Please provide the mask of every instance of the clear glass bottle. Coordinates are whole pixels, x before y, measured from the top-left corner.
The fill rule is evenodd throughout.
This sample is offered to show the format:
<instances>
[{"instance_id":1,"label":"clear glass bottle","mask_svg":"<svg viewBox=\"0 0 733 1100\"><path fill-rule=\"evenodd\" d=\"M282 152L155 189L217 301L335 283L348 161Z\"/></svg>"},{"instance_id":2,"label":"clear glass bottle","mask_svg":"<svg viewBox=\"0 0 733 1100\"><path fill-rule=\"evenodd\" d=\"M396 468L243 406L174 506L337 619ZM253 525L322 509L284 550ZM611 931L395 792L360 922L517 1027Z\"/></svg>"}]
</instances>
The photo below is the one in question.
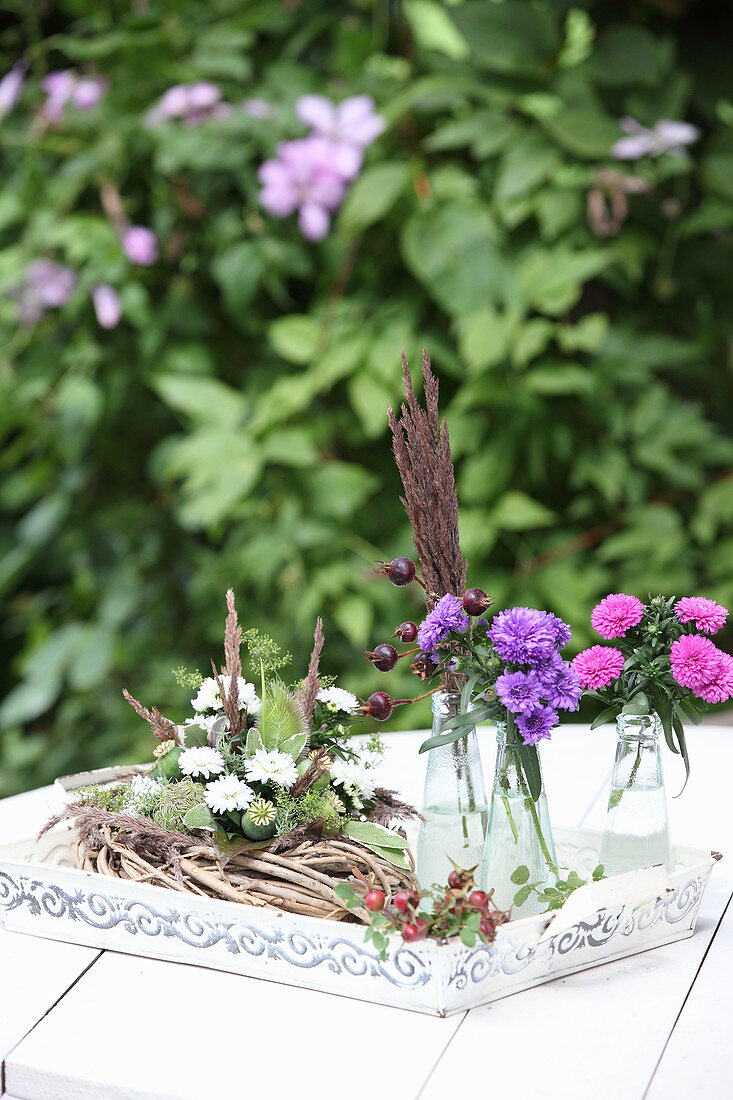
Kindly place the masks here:
<instances>
[{"instance_id":1,"label":"clear glass bottle","mask_svg":"<svg viewBox=\"0 0 733 1100\"><path fill-rule=\"evenodd\" d=\"M456 742L429 750L422 813L425 820L420 827L417 848L417 875L422 888L427 888L436 883L444 886L454 863L465 870L479 865L482 855L487 816L487 798L476 731L474 727ZM432 695L433 736L441 732L443 721L460 713L460 694L444 691Z\"/></svg>"},{"instance_id":2,"label":"clear glass bottle","mask_svg":"<svg viewBox=\"0 0 733 1100\"><path fill-rule=\"evenodd\" d=\"M606 875L616 874L639 868L662 865L671 872L673 865L669 832L667 806L660 747L661 721L656 714L622 714L617 719L618 738L605 828L600 857Z\"/></svg>"},{"instance_id":3,"label":"clear glass bottle","mask_svg":"<svg viewBox=\"0 0 733 1100\"><path fill-rule=\"evenodd\" d=\"M547 885L552 885L558 878L557 862L539 756L537 752L541 784L540 794L536 802L532 799L527 779L521 764L518 733L513 723L508 731L505 724L497 724L497 755L489 818L480 876L481 888L487 891L493 888L497 905L504 910L511 907L513 919L540 913L544 907L533 889L521 906L512 903L519 887L511 882L511 876L518 867L525 866L529 869L529 883L536 884L540 891Z\"/></svg>"}]
</instances>

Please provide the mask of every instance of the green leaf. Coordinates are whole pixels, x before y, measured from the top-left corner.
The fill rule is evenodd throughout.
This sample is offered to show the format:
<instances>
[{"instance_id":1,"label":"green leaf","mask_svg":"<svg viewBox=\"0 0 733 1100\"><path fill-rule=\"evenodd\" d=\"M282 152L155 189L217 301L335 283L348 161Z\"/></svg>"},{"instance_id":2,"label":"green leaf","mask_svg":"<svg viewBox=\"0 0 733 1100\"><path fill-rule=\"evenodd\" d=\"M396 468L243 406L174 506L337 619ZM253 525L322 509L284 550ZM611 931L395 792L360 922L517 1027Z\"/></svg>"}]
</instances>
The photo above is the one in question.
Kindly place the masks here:
<instances>
[{"instance_id":1,"label":"green leaf","mask_svg":"<svg viewBox=\"0 0 733 1100\"><path fill-rule=\"evenodd\" d=\"M524 885L515 894L513 900L513 906L520 907L528 899L531 893L531 885Z\"/></svg>"},{"instance_id":2,"label":"green leaf","mask_svg":"<svg viewBox=\"0 0 733 1100\"><path fill-rule=\"evenodd\" d=\"M504 300L508 275L505 261L497 245L496 229L485 205L470 201L454 201L417 212L405 225L400 243L407 268L426 288L436 302L454 317L462 317L485 308L489 303Z\"/></svg>"},{"instance_id":3,"label":"green leaf","mask_svg":"<svg viewBox=\"0 0 733 1100\"><path fill-rule=\"evenodd\" d=\"M537 130L529 130L522 138L514 143L503 155L497 173L495 185L495 198L500 202L516 199L533 191L544 181L550 178L560 161L560 156L556 149Z\"/></svg>"},{"instance_id":4,"label":"green leaf","mask_svg":"<svg viewBox=\"0 0 733 1100\"><path fill-rule=\"evenodd\" d=\"M460 928L459 935L461 940L466 947L474 947L476 940L476 932L465 925Z\"/></svg>"},{"instance_id":5,"label":"green leaf","mask_svg":"<svg viewBox=\"0 0 733 1100\"><path fill-rule=\"evenodd\" d=\"M309 315L290 314L272 322L268 330L268 339L271 346L281 357L291 363L300 365L309 363L315 355L318 344L319 328L317 320Z\"/></svg>"},{"instance_id":6,"label":"green leaf","mask_svg":"<svg viewBox=\"0 0 733 1100\"><path fill-rule=\"evenodd\" d=\"M347 836L365 845L376 845L382 848L409 849L409 842L393 831L372 822L348 820L343 825L342 832Z\"/></svg>"},{"instance_id":7,"label":"green leaf","mask_svg":"<svg viewBox=\"0 0 733 1100\"><path fill-rule=\"evenodd\" d=\"M213 261L211 267L213 276L220 287L226 304L231 312L236 314L251 303L256 294L265 270L265 260L260 247L257 243L249 241L241 241L222 251Z\"/></svg>"},{"instance_id":8,"label":"green leaf","mask_svg":"<svg viewBox=\"0 0 733 1100\"><path fill-rule=\"evenodd\" d=\"M338 224L347 234L354 235L382 219L390 210L409 182L409 166L405 163L385 163L368 167L363 171L352 187L342 208Z\"/></svg>"},{"instance_id":9,"label":"green leaf","mask_svg":"<svg viewBox=\"0 0 733 1100\"><path fill-rule=\"evenodd\" d=\"M215 378L191 374L160 374L153 377L151 385L171 408L188 416L192 419L230 427L236 426L242 419L246 410L246 402L241 393Z\"/></svg>"},{"instance_id":10,"label":"green leaf","mask_svg":"<svg viewBox=\"0 0 733 1100\"><path fill-rule=\"evenodd\" d=\"M483 0L461 4L451 8L451 17L469 45L473 56L479 65L497 73L528 76L535 80L548 70L561 44L560 34L555 17L549 10L539 8L519 0L505 0L501 3L488 3Z\"/></svg>"},{"instance_id":11,"label":"green leaf","mask_svg":"<svg viewBox=\"0 0 733 1100\"><path fill-rule=\"evenodd\" d=\"M527 782L532 800L536 803L542 791L542 778L538 753L536 745L526 745L520 740L517 747L518 758Z\"/></svg>"},{"instance_id":12,"label":"green leaf","mask_svg":"<svg viewBox=\"0 0 733 1100\"><path fill-rule=\"evenodd\" d=\"M369 848L372 852L401 869L409 871L412 867L404 851L400 849L392 847L382 847L378 845L365 843L365 847Z\"/></svg>"},{"instance_id":13,"label":"green leaf","mask_svg":"<svg viewBox=\"0 0 733 1100\"><path fill-rule=\"evenodd\" d=\"M594 108L569 108L545 122L545 128L548 133L559 146L574 156L587 160L596 160L608 157L612 146L623 134L617 122Z\"/></svg>"},{"instance_id":14,"label":"green leaf","mask_svg":"<svg viewBox=\"0 0 733 1100\"><path fill-rule=\"evenodd\" d=\"M530 875L528 867L524 865L520 865L514 870L510 876L510 881L515 885L522 885L528 882Z\"/></svg>"},{"instance_id":15,"label":"green leaf","mask_svg":"<svg viewBox=\"0 0 733 1100\"><path fill-rule=\"evenodd\" d=\"M416 42L419 48L437 51L459 61L468 56L469 48L465 40L456 28L445 8L433 0L403 0L402 8Z\"/></svg>"},{"instance_id":16,"label":"green leaf","mask_svg":"<svg viewBox=\"0 0 733 1100\"><path fill-rule=\"evenodd\" d=\"M341 882L334 887L334 892L339 899L343 901L348 908L361 906L361 898L359 898L353 888L349 883Z\"/></svg>"}]
</instances>

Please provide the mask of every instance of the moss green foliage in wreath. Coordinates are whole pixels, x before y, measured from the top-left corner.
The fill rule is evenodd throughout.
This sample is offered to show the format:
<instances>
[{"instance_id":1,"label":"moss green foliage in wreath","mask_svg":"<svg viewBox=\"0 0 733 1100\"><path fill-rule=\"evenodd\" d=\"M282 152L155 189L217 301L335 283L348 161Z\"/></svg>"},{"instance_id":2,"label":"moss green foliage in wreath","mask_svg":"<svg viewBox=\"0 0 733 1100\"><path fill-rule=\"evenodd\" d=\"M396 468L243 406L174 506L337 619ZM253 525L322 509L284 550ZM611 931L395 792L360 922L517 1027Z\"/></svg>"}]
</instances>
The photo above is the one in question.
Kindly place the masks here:
<instances>
[{"instance_id":1,"label":"moss green foliage in wreath","mask_svg":"<svg viewBox=\"0 0 733 1100\"><path fill-rule=\"evenodd\" d=\"M704 2L618 4L616 0L384 3L228 4L151 0L145 5L9 2L17 17L0 34L0 76L24 57L32 64L18 104L3 119L0 300L0 599L0 796L88 767L146 758L147 734L120 696L120 685L135 681L142 701L169 697L171 662L205 670L219 640L222 577L234 578L248 624L278 637L303 665L316 615L322 614L339 683L364 696L373 690L373 671L359 649L396 628L394 594L372 574L374 559L409 552L409 534L387 435L385 405L400 400L399 351L417 365L422 345L430 349L451 434L461 506L462 547L474 578L502 604L548 607L571 624L578 649L593 643L587 610L608 592L702 592L729 606L733 598L733 497L729 341L733 317L733 89L728 5ZM260 208L258 170L280 141L305 135L293 106L306 93L372 96L388 127L366 151L364 165L324 241L306 242L295 218L275 219ZM46 257L75 268L79 284L67 305L20 326L12 291L31 264ZM625 115L648 127L665 118L691 121L702 133L683 153L620 163L610 155ZM150 128L144 117L169 86L202 79L218 83L232 114L188 128L175 120ZM38 125L43 75L66 67L109 78L109 91L93 113L67 106L62 123ZM157 233L160 257L148 267L128 262L102 203L101 188L117 190L126 220ZM89 295L98 282L119 292L123 319L111 331L99 327ZM190 714L190 688L180 686L169 710L175 720ZM407 698L415 684L402 661L389 689ZM420 616L420 593L404 590L401 619ZM421 712L396 711L395 722L430 725L428 704ZM262 120L237 107L247 98L264 101L271 116Z\"/></svg>"},{"instance_id":2,"label":"moss green foliage in wreath","mask_svg":"<svg viewBox=\"0 0 733 1100\"><path fill-rule=\"evenodd\" d=\"M163 787L156 799L156 804L151 815L153 820L163 828L172 831L188 831L184 823L184 819L189 810L202 803L204 791L201 784L191 779L186 778L177 782L170 783Z\"/></svg>"}]
</instances>

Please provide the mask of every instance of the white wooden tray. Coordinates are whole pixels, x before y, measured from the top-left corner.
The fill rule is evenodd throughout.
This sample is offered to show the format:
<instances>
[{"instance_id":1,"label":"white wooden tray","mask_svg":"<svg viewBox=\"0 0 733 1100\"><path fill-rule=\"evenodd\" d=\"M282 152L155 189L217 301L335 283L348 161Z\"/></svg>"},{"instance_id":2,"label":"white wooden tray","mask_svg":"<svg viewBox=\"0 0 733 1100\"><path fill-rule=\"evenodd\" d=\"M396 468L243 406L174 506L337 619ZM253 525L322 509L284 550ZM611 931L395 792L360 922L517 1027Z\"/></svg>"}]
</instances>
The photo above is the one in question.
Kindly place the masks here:
<instances>
[{"instance_id":1,"label":"white wooden tray","mask_svg":"<svg viewBox=\"0 0 733 1100\"><path fill-rule=\"evenodd\" d=\"M363 941L364 927L259 909L81 871L74 867L72 826L63 823L38 842L31 839L0 847L0 920L8 930L94 947L223 970L442 1016L464 1010L577 971L691 936L716 853L675 846L675 869L670 875L661 868L631 872L579 888L559 912L521 919L501 927L493 946L423 941L409 946L393 935L385 962ZM599 859L600 832L556 829L554 833L560 863L587 878Z\"/></svg>"}]
</instances>

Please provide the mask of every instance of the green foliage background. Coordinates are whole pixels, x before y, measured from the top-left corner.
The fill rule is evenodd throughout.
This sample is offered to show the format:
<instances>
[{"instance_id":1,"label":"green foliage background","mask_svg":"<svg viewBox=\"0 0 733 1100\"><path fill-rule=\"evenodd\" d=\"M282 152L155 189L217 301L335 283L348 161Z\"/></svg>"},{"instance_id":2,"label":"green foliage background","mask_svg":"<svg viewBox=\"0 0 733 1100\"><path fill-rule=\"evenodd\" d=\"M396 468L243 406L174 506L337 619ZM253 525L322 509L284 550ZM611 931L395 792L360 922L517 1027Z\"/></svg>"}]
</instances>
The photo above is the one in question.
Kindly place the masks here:
<instances>
[{"instance_id":1,"label":"green foliage background","mask_svg":"<svg viewBox=\"0 0 733 1100\"><path fill-rule=\"evenodd\" d=\"M177 0L16 2L17 22L2 34L3 73L22 55L33 65L21 104L1 124L0 293L19 281L28 262L47 255L75 266L81 281L72 301L31 328L18 328L13 301L0 296L0 532L1 650L0 795L48 781L58 773L144 754L148 734L120 697L122 685L180 719L186 695L169 677L173 665L206 667L219 652L226 586L235 586L242 620L274 634L296 657L293 676L302 674L316 613L325 614L327 669L353 690L413 690L409 679L384 681L360 658L359 647L382 640L402 618L420 615L418 593L397 590L372 576L372 561L411 550L386 430L385 405L400 398L399 351L404 348L416 369L425 344L439 373L457 466L469 579L507 602L544 606L570 620L578 647L589 642L588 609L607 591L701 592L733 604L733 447L730 441L730 339L733 302L733 80L727 5L717 3L520 0L283 3L279 0ZM297 95L312 91L339 97L366 91L389 121L325 242L306 243L292 218L276 222L258 207L257 169L279 140L303 133L292 110ZM275 118L259 123L242 112L195 128L145 129L142 116L170 84L202 78L218 81L229 101L257 95L275 106ZM108 75L112 86L100 109L42 133L32 124L44 72L71 66ZM687 155L621 166L608 155L624 113L650 125L662 118L687 118L704 132ZM599 239L589 228L585 199L604 166L644 178L651 190L629 197L629 217L617 234ZM164 255L154 268L133 267L125 260L99 201L105 182L119 188L130 220L156 229ZM97 327L88 291L100 279L121 288L125 317L112 333ZM428 712L401 712L402 723L425 724Z\"/></svg>"}]
</instances>

